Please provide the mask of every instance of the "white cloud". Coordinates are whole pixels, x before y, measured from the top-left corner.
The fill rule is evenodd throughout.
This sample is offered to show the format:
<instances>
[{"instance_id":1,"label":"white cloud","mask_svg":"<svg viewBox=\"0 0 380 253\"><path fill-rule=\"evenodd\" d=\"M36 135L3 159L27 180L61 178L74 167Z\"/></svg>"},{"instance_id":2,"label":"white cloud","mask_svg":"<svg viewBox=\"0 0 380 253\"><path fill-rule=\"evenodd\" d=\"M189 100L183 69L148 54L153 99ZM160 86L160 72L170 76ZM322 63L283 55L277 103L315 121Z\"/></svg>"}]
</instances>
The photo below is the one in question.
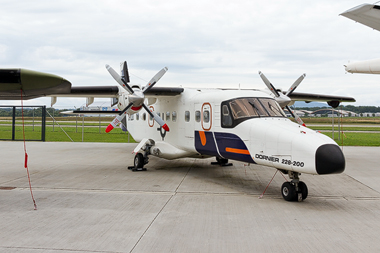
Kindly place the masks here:
<instances>
[{"instance_id":1,"label":"white cloud","mask_svg":"<svg viewBox=\"0 0 380 253\"><path fill-rule=\"evenodd\" d=\"M169 66L169 71L159 84L165 86L184 86L237 87L240 83L242 88L264 88L263 83L256 72L263 71L275 85L287 89L300 74L306 73L307 77L298 90L305 92L330 93L355 96L359 105L380 105L380 99L373 95L380 92L379 76L345 75L343 65L349 60L361 60L379 57L376 53L380 33L337 15L350 8L359 5L363 1L303 1L299 0L265 1L199 1L123 1L119 0L103 1L48 1L38 0L21 2L13 1L2 1L0 12L0 52L6 51L0 58L1 67L21 67L58 74L68 79L75 85L98 85L115 84L104 68L106 62L118 69L119 61L128 60L132 81L144 84L138 77L148 80L162 67Z\"/></svg>"}]
</instances>

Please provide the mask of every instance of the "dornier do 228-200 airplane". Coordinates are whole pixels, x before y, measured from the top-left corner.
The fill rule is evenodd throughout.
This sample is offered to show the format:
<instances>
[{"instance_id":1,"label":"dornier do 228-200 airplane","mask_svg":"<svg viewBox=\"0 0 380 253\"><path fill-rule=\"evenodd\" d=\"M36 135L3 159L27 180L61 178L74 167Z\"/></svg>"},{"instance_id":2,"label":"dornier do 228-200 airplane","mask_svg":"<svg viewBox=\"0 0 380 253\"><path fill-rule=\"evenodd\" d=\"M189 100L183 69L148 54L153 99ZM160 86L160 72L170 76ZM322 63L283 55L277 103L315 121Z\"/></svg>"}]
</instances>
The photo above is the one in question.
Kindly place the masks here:
<instances>
[{"instance_id":1,"label":"dornier do 228-200 airplane","mask_svg":"<svg viewBox=\"0 0 380 253\"><path fill-rule=\"evenodd\" d=\"M118 106L117 115L105 131L109 132L118 125L126 132L126 128L138 143L135 149L134 165L128 168L135 170L143 170L150 155L167 159L216 157L216 164L223 166L230 165L229 159L247 163L273 167L288 175L291 181L284 183L281 188L282 197L288 201L302 201L308 196L308 190L306 184L298 179L301 173L320 175L339 173L345 170L345 158L339 146L330 138L305 126L302 121L288 106L295 101L326 101L331 107L336 107L342 102L356 102L350 97L324 95L293 92L304 78L305 74L299 77L287 92L278 91L260 71L260 76L271 92L265 90L205 89L154 86L167 70L166 66L154 76L145 87L130 84L127 62L121 63L121 75L108 65L105 67L120 86L71 87L71 83L60 77L22 69L0 70L0 81L3 87L0 91L0 99L20 99L20 89L24 100L41 96L51 96L54 105L57 96L78 96L87 97L87 102L92 103L95 97L111 97ZM287 108L299 124L295 123L286 117L283 108ZM69 113L88 113L85 111L74 111ZM102 113L110 114L110 110ZM102 112L89 111L97 114Z\"/></svg>"}]
</instances>

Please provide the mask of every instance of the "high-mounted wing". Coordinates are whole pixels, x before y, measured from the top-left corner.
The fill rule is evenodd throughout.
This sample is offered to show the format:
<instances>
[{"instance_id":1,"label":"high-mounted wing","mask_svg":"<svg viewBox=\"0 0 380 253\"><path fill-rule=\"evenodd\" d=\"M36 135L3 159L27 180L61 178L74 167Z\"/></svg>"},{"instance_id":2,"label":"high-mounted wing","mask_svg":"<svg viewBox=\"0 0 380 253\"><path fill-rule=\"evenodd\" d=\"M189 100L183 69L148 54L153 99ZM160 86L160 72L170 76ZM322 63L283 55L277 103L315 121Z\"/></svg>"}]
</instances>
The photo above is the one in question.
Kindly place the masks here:
<instances>
[{"instance_id":1,"label":"high-mounted wing","mask_svg":"<svg viewBox=\"0 0 380 253\"><path fill-rule=\"evenodd\" d=\"M371 4L364 4L357 6L346 11L340 14L341 15L348 18L365 25L377 30L380 31L380 7L379 5Z\"/></svg>"},{"instance_id":2,"label":"high-mounted wing","mask_svg":"<svg viewBox=\"0 0 380 253\"><path fill-rule=\"evenodd\" d=\"M53 95L65 97L86 97L90 96L99 97L107 97L105 98L112 97L117 97L119 92L119 90L118 86L78 86L76 87L71 87L70 93L66 94L51 94Z\"/></svg>"},{"instance_id":3,"label":"high-mounted wing","mask_svg":"<svg viewBox=\"0 0 380 253\"><path fill-rule=\"evenodd\" d=\"M175 96L181 94L184 90L184 88L178 87L152 87L152 88L148 90L145 94L147 96Z\"/></svg>"},{"instance_id":4,"label":"high-mounted wing","mask_svg":"<svg viewBox=\"0 0 380 253\"><path fill-rule=\"evenodd\" d=\"M341 102L356 102L355 98L343 96L327 95L320 94L304 93L294 92L289 95L288 95L291 99L293 101L301 101L310 102L314 101L321 102L326 102L331 106L335 108L338 107Z\"/></svg>"},{"instance_id":5,"label":"high-mounted wing","mask_svg":"<svg viewBox=\"0 0 380 253\"><path fill-rule=\"evenodd\" d=\"M69 94L71 90L71 83L65 79L56 75L40 72L24 69L0 69L0 100L17 100L21 99L21 89L23 99L30 99L39 97L44 96L48 96L52 94Z\"/></svg>"}]
</instances>

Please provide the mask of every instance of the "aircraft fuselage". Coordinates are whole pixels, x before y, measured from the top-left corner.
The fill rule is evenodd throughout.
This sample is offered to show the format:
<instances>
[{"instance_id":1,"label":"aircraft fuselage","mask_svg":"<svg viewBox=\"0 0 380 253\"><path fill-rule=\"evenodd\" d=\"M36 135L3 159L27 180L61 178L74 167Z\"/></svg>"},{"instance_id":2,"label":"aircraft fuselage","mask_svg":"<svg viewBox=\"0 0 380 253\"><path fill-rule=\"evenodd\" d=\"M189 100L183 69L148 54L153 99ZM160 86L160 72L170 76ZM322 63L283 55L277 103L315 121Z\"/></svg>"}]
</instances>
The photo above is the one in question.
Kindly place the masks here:
<instances>
[{"instance_id":1,"label":"aircraft fuselage","mask_svg":"<svg viewBox=\"0 0 380 253\"><path fill-rule=\"evenodd\" d=\"M148 107L160 115L170 128L169 133L162 129L147 113L142 110L129 116L127 126L130 133L137 142L147 139L154 140L155 144L152 154L167 159L174 159L184 157L193 157L202 158L211 156L273 167L281 170L312 174L323 174L340 173L344 171L345 159L338 145L330 138L320 133L295 123L286 118L282 110L272 97L265 92L254 90L187 89L179 95L148 99ZM124 101L120 109L128 102Z\"/></svg>"}]
</instances>

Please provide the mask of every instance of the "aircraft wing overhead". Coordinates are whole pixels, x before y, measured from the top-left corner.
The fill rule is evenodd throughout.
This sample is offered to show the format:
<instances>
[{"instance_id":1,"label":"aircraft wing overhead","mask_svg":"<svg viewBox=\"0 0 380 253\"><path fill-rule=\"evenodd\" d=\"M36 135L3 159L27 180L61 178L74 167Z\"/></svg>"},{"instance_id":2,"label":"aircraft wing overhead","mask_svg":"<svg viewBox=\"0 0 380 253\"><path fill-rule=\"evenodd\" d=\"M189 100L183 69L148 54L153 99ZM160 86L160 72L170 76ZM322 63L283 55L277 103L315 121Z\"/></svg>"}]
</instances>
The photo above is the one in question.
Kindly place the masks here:
<instances>
[{"instance_id":1,"label":"aircraft wing overhead","mask_svg":"<svg viewBox=\"0 0 380 253\"><path fill-rule=\"evenodd\" d=\"M181 94L184 90L184 88L176 87L154 87L152 88L146 92L146 95L149 96L175 96Z\"/></svg>"},{"instance_id":2,"label":"aircraft wing overhead","mask_svg":"<svg viewBox=\"0 0 380 253\"><path fill-rule=\"evenodd\" d=\"M76 87L72 87L70 93L58 94L53 94L50 96L67 97L119 97L119 86L78 86ZM184 90L183 88L171 87L153 87L145 94L148 96L173 96L181 94Z\"/></svg>"},{"instance_id":3,"label":"aircraft wing overhead","mask_svg":"<svg viewBox=\"0 0 380 253\"><path fill-rule=\"evenodd\" d=\"M19 69L0 69L0 100L19 100L21 97L21 89L23 92L23 99L30 99L53 94L53 93L66 94L70 93L71 83L63 78L56 75L24 69L17 68Z\"/></svg>"},{"instance_id":4,"label":"aircraft wing overhead","mask_svg":"<svg viewBox=\"0 0 380 253\"><path fill-rule=\"evenodd\" d=\"M71 89L69 93L56 93L49 95L51 96L64 97L100 97L107 98L118 97L119 91L119 90L118 86L79 86L75 87L71 87Z\"/></svg>"},{"instance_id":5,"label":"aircraft wing overhead","mask_svg":"<svg viewBox=\"0 0 380 253\"><path fill-rule=\"evenodd\" d=\"M370 4L363 4L348 10L340 14L341 15L348 18L365 25L377 30L380 31L380 5Z\"/></svg>"},{"instance_id":6,"label":"aircraft wing overhead","mask_svg":"<svg viewBox=\"0 0 380 253\"><path fill-rule=\"evenodd\" d=\"M339 106L340 102L356 102L355 98L343 96L328 95L318 94L304 93L294 92L288 97L290 97L292 101L301 101L310 102L314 101L321 102L326 102L331 106L335 108L335 107Z\"/></svg>"}]
</instances>

